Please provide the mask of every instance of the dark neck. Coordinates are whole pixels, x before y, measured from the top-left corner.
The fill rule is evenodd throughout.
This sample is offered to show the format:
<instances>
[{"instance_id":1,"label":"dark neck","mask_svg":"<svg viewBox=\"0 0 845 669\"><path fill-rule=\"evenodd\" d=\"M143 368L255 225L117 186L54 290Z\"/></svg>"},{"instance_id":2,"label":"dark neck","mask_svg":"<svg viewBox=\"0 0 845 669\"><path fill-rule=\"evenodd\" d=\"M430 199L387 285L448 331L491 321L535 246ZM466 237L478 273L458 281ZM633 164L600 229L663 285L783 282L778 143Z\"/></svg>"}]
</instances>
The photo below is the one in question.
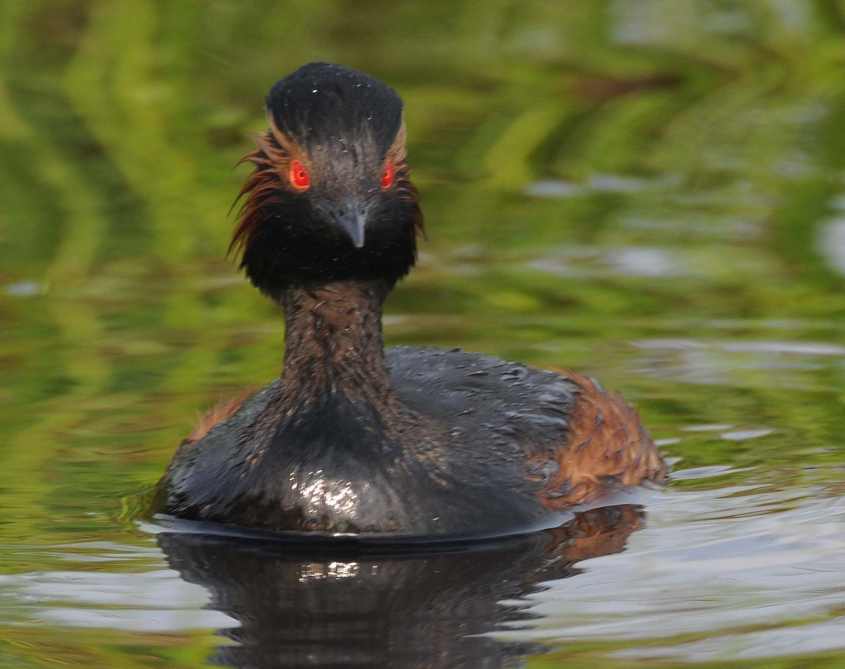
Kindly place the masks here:
<instances>
[{"instance_id":1,"label":"dark neck","mask_svg":"<svg viewBox=\"0 0 845 669\"><path fill-rule=\"evenodd\" d=\"M318 286L286 289L281 298L286 324L283 376L285 395L297 402L320 399L340 391L351 399L385 399L390 393L390 385L384 359L382 328L382 306L390 287L381 281L339 281Z\"/></svg>"}]
</instances>

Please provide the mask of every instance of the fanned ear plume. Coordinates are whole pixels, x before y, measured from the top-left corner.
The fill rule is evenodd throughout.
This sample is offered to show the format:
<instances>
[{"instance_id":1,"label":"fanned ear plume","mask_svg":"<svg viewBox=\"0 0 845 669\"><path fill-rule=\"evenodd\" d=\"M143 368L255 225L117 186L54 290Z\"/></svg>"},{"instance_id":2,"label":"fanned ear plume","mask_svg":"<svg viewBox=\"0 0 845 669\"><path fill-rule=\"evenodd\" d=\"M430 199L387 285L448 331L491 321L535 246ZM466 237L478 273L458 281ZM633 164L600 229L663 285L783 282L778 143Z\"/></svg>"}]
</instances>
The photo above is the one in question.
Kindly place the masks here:
<instances>
[{"instance_id":1,"label":"fanned ear plume","mask_svg":"<svg viewBox=\"0 0 845 669\"><path fill-rule=\"evenodd\" d=\"M386 154L386 159L393 163L396 173L396 187L399 198L404 201L413 205L414 210L413 219L413 227L415 236L420 235L425 238L422 212L418 206L418 191L410 179L410 169L407 163L406 136L406 127L403 120L394 140Z\"/></svg>"},{"instance_id":2,"label":"fanned ear plume","mask_svg":"<svg viewBox=\"0 0 845 669\"><path fill-rule=\"evenodd\" d=\"M279 190L287 187L286 175L292 158L291 144L274 125L269 130L256 138L257 148L241 158L236 166L247 162L253 164L254 170L248 177L239 192L233 204L233 208L243 199L238 214L238 222L228 249L229 254L241 255L263 221L268 208L279 200Z\"/></svg>"}]
</instances>

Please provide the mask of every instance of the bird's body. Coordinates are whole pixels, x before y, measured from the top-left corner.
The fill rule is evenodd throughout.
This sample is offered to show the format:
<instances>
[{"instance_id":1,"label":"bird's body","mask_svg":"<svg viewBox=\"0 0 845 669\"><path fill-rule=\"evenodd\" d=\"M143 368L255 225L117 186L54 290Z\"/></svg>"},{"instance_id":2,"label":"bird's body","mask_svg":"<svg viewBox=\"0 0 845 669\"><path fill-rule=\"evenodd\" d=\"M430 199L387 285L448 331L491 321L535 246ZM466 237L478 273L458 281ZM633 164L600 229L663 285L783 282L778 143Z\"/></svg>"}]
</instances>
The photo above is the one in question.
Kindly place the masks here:
<instances>
[{"instance_id":1,"label":"bird's body","mask_svg":"<svg viewBox=\"0 0 845 669\"><path fill-rule=\"evenodd\" d=\"M284 370L280 379L248 398L212 413L180 447L159 487L158 509L179 516L276 531L414 537L489 536L547 526L567 507L594 499L612 487L663 480L665 466L634 411L583 376L539 370L477 354L424 348L382 349L381 308L392 286L413 264L421 218L405 161L401 103L391 89L365 75L332 65L307 65L274 87L268 100L272 128L249 158L257 167L242 193L248 197L235 238L243 251L243 266L254 284L282 305L286 318Z\"/></svg>"}]
</instances>

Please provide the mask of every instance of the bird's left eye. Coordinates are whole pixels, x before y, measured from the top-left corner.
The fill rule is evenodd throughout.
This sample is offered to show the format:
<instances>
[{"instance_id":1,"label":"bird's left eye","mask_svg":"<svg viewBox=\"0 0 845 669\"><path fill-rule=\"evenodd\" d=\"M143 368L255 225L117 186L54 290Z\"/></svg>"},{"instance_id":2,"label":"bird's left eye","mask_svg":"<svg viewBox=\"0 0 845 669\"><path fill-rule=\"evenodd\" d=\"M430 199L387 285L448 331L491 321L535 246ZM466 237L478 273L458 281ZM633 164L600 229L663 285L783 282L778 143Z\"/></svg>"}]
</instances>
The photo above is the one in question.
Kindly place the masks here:
<instances>
[{"instance_id":1,"label":"bird's left eye","mask_svg":"<svg viewBox=\"0 0 845 669\"><path fill-rule=\"evenodd\" d=\"M385 164L385 166L381 178L381 187L384 191L388 189L393 185L395 178L395 166L389 162Z\"/></svg>"}]
</instances>

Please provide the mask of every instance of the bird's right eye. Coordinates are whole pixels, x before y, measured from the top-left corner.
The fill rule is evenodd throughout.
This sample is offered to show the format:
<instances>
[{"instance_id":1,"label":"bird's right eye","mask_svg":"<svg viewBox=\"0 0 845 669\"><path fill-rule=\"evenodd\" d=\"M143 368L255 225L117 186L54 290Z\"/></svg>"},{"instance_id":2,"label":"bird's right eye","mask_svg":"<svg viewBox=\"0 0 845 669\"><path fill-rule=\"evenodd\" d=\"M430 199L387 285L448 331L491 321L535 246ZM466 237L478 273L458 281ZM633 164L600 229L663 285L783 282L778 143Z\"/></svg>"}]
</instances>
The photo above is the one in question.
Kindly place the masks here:
<instances>
[{"instance_id":1,"label":"bird's right eye","mask_svg":"<svg viewBox=\"0 0 845 669\"><path fill-rule=\"evenodd\" d=\"M310 176L307 170L301 162L297 160L292 160L290 164L289 178L291 183L296 190L303 191L307 190L310 186Z\"/></svg>"}]
</instances>

